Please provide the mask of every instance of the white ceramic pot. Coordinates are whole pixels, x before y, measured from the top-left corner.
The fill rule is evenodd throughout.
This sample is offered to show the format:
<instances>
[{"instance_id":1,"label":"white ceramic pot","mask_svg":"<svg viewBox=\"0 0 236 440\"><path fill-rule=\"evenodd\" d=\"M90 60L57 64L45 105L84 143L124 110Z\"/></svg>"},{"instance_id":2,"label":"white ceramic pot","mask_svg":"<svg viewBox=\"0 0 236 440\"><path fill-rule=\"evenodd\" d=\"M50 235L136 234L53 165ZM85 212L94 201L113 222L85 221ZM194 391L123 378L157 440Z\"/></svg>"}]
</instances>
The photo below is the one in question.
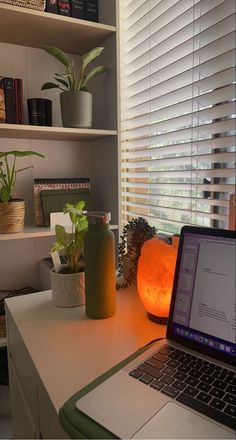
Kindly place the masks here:
<instances>
[{"instance_id":1,"label":"white ceramic pot","mask_svg":"<svg viewBox=\"0 0 236 440\"><path fill-rule=\"evenodd\" d=\"M74 307L86 304L85 303L85 279L84 272L76 273L56 273L52 268L51 275L52 301L55 306L62 307Z\"/></svg>"},{"instance_id":2,"label":"white ceramic pot","mask_svg":"<svg viewBox=\"0 0 236 440\"><path fill-rule=\"evenodd\" d=\"M78 92L74 91L67 91L60 94L60 101L62 121L64 127L85 128L91 128L92 124L92 94L83 90Z\"/></svg>"}]
</instances>

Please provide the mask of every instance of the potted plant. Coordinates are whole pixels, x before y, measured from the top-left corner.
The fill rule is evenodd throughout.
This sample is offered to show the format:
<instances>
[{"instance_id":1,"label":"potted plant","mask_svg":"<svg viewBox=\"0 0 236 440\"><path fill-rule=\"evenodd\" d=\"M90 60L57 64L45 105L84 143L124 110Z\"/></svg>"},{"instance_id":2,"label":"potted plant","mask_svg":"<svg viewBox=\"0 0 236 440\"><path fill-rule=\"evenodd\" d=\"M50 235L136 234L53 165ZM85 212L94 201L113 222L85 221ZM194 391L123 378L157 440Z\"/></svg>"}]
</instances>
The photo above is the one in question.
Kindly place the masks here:
<instances>
[{"instance_id":1,"label":"potted plant","mask_svg":"<svg viewBox=\"0 0 236 440\"><path fill-rule=\"evenodd\" d=\"M64 226L56 225L55 229L56 237L56 241L51 248L51 254L54 261L54 255L58 256L57 252L62 252L66 259L66 265L59 265L57 271L53 268L51 273L52 295L53 304L62 307L72 307L84 304L85 300L84 283L84 235L88 227L88 223L84 211L85 201L80 201L74 205L67 202L63 209L64 213L68 213L71 221L71 232L67 231Z\"/></svg>"},{"instance_id":2,"label":"potted plant","mask_svg":"<svg viewBox=\"0 0 236 440\"><path fill-rule=\"evenodd\" d=\"M121 237L121 241L118 246L118 279L122 280L117 283L117 289L122 288L126 288L132 284L136 284L137 268L138 264L138 260L140 256L142 247L145 241L150 239L156 236L157 232L156 228L149 225L147 221L143 217L139 217L129 221L124 227L122 233Z\"/></svg>"},{"instance_id":3,"label":"potted plant","mask_svg":"<svg viewBox=\"0 0 236 440\"><path fill-rule=\"evenodd\" d=\"M20 232L24 229L25 206L25 202L24 200L13 197L13 191L18 173L26 170L33 167L32 166L16 169L16 160L19 158L34 155L44 158L43 155L34 151L24 151L12 150L7 152L0 152L0 233L11 233Z\"/></svg>"},{"instance_id":4,"label":"potted plant","mask_svg":"<svg viewBox=\"0 0 236 440\"><path fill-rule=\"evenodd\" d=\"M54 88L61 90L60 99L62 122L64 127L77 127L90 128L92 125L92 96L87 87L88 83L92 78L105 72L107 68L103 66L97 66L88 71L87 70L88 65L96 58L99 56L104 49L103 47L96 47L86 53L82 56L82 61L78 76L76 74L76 68L74 64L64 52L57 48L49 46L43 46L43 49L49 54L55 57L64 67L64 73L55 73L54 82L45 82L40 90L46 90Z\"/></svg>"}]
</instances>

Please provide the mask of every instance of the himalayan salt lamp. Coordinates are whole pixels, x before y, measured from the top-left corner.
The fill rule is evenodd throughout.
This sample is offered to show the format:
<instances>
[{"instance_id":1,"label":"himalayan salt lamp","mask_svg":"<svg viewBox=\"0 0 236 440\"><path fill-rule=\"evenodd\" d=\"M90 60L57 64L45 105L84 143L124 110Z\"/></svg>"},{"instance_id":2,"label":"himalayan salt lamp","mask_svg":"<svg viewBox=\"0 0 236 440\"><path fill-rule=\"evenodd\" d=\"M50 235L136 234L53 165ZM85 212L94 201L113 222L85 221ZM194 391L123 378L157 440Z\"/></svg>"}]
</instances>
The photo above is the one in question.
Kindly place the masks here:
<instances>
[{"instance_id":1,"label":"himalayan salt lamp","mask_svg":"<svg viewBox=\"0 0 236 440\"><path fill-rule=\"evenodd\" d=\"M137 278L137 287L140 298L148 314L149 318L160 323L166 323L169 312L170 303L177 253L177 247L173 245L168 244L162 240L156 238L152 238L144 243L138 263Z\"/></svg>"}]
</instances>

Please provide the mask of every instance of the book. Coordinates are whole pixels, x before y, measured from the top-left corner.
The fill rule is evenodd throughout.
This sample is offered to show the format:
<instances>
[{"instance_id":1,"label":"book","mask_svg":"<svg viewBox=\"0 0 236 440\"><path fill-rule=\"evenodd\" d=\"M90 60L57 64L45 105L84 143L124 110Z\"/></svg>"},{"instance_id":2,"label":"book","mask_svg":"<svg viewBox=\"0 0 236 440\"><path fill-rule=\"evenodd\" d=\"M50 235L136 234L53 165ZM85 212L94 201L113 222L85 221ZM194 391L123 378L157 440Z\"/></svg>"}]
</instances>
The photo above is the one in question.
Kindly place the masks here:
<instances>
[{"instance_id":1,"label":"book","mask_svg":"<svg viewBox=\"0 0 236 440\"><path fill-rule=\"evenodd\" d=\"M70 0L57 0L58 13L59 15L70 16Z\"/></svg>"},{"instance_id":2,"label":"book","mask_svg":"<svg viewBox=\"0 0 236 440\"><path fill-rule=\"evenodd\" d=\"M84 19L85 19L85 0L71 0L71 17L75 18Z\"/></svg>"},{"instance_id":3,"label":"book","mask_svg":"<svg viewBox=\"0 0 236 440\"><path fill-rule=\"evenodd\" d=\"M15 109L16 121L14 121L18 124L22 124L23 122L23 90L22 79L16 78L13 81L14 87L14 91Z\"/></svg>"},{"instance_id":4,"label":"book","mask_svg":"<svg viewBox=\"0 0 236 440\"><path fill-rule=\"evenodd\" d=\"M45 11L48 12L57 14L58 13L57 0L46 0L46 7Z\"/></svg>"},{"instance_id":5,"label":"book","mask_svg":"<svg viewBox=\"0 0 236 440\"><path fill-rule=\"evenodd\" d=\"M98 22L98 0L85 0L85 16L86 20L97 22Z\"/></svg>"},{"instance_id":6,"label":"book","mask_svg":"<svg viewBox=\"0 0 236 440\"><path fill-rule=\"evenodd\" d=\"M15 103L14 92L14 83L13 78L5 77L3 79L4 91L5 99L6 119L6 123L12 124L16 123Z\"/></svg>"},{"instance_id":7,"label":"book","mask_svg":"<svg viewBox=\"0 0 236 440\"><path fill-rule=\"evenodd\" d=\"M4 123L6 122L6 118L5 101L5 97L4 90L3 79L4 78L0 77L0 123Z\"/></svg>"}]
</instances>

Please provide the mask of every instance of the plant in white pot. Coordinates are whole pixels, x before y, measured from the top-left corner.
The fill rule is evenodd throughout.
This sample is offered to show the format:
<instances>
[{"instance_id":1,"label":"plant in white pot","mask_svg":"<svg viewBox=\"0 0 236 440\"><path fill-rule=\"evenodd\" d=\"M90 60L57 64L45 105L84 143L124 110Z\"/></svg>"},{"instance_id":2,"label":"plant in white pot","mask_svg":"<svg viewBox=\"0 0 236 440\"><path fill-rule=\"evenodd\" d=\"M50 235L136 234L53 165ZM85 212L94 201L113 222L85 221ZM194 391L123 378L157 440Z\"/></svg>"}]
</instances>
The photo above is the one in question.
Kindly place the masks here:
<instances>
[{"instance_id":1,"label":"plant in white pot","mask_svg":"<svg viewBox=\"0 0 236 440\"><path fill-rule=\"evenodd\" d=\"M16 163L18 158L35 155L44 158L44 155L34 151L24 151L12 150L7 152L0 152L0 233L11 233L20 232L24 229L25 207L25 201L22 199L14 198L13 193L18 173L33 167L29 166L18 169Z\"/></svg>"},{"instance_id":2,"label":"plant in white pot","mask_svg":"<svg viewBox=\"0 0 236 440\"><path fill-rule=\"evenodd\" d=\"M64 127L89 128L92 126L92 96L87 87L89 81L96 76L105 72L107 68L103 66L96 66L89 71L87 70L88 66L93 60L99 56L104 49L103 47L96 47L83 55L82 60L81 67L77 76L76 72L76 68L73 61L61 50L57 48L49 46L43 46L43 49L49 54L55 57L60 62L63 64L65 71L62 73L55 73L54 80L57 82L47 82L42 85L41 90L46 90L54 88L61 90L60 99L62 122Z\"/></svg>"},{"instance_id":3,"label":"plant in white pot","mask_svg":"<svg viewBox=\"0 0 236 440\"><path fill-rule=\"evenodd\" d=\"M68 232L64 226L56 225L55 229L56 237L56 242L52 244L51 253L54 261L55 256L58 256L58 252L62 252L67 260L65 265L58 264L53 267L51 274L52 300L54 305L61 307L73 307L84 304L85 300L84 283L84 235L88 227L88 223L84 211L85 201L80 201L74 205L67 203L63 209L64 213L68 213L71 221L71 231Z\"/></svg>"}]
</instances>

